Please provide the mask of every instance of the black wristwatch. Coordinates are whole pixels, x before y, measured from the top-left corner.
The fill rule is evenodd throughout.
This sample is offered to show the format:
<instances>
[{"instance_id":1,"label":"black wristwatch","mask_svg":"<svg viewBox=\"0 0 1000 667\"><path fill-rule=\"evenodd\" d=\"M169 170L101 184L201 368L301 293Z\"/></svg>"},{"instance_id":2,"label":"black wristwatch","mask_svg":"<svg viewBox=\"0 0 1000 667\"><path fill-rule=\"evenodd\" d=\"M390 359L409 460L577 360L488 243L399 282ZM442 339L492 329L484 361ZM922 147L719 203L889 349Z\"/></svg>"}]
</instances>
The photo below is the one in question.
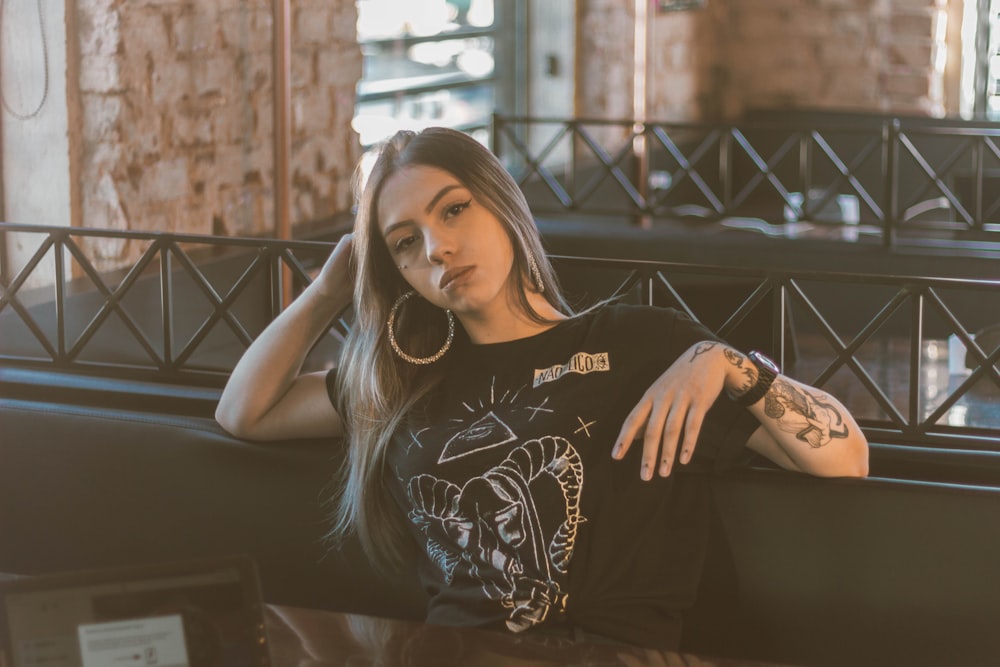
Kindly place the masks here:
<instances>
[{"instance_id":1,"label":"black wristwatch","mask_svg":"<svg viewBox=\"0 0 1000 667\"><path fill-rule=\"evenodd\" d=\"M769 390L780 371L778 365L771 359L757 351L751 351L747 356L750 361L754 363L758 371L758 377L756 382L748 391L734 399L737 404L748 407L759 401Z\"/></svg>"}]
</instances>

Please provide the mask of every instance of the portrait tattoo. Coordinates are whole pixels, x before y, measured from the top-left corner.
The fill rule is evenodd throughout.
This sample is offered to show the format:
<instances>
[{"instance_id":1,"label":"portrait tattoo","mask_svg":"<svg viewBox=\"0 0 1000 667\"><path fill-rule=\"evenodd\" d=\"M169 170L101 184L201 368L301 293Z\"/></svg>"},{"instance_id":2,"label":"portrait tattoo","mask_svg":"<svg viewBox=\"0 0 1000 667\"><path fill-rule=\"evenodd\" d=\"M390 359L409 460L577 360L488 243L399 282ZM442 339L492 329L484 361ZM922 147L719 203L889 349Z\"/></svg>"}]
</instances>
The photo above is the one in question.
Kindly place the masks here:
<instances>
[{"instance_id":1,"label":"portrait tattoo","mask_svg":"<svg viewBox=\"0 0 1000 667\"><path fill-rule=\"evenodd\" d=\"M835 439L847 438L849 431L837 406L818 397L807 391L778 378L765 396L764 410L766 415L775 420L779 428L785 432L794 433L797 439L815 448L823 447Z\"/></svg>"},{"instance_id":2,"label":"portrait tattoo","mask_svg":"<svg viewBox=\"0 0 1000 667\"><path fill-rule=\"evenodd\" d=\"M703 341L696 346L694 350L690 361L694 362L694 359L703 354L715 348L718 344L717 342L709 341Z\"/></svg>"}]
</instances>

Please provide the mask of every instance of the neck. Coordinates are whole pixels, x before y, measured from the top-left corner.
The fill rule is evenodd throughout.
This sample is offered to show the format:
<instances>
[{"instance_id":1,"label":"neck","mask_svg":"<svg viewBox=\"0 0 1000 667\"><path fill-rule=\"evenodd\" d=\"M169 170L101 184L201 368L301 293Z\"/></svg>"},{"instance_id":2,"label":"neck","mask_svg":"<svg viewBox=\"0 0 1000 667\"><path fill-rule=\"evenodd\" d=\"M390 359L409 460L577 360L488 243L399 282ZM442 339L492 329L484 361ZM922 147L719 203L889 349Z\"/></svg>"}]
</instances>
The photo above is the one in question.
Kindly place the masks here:
<instances>
[{"instance_id":1,"label":"neck","mask_svg":"<svg viewBox=\"0 0 1000 667\"><path fill-rule=\"evenodd\" d=\"M529 337L550 329L560 320L566 319L566 315L555 308L540 294L530 292L528 299L535 311L550 322L541 323L534 320L521 310L520 306L506 308L504 312L494 316L483 314L476 315L466 314L458 316L471 341L475 344L484 344L506 342Z\"/></svg>"}]
</instances>

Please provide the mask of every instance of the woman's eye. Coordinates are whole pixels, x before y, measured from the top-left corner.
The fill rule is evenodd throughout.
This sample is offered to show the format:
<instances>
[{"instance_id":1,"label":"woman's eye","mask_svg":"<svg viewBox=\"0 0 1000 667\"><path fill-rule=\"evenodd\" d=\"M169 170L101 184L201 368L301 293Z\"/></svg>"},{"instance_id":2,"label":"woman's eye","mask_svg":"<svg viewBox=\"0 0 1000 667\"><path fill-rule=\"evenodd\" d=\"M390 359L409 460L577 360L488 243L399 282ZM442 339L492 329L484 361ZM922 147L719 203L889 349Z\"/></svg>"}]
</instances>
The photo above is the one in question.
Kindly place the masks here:
<instances>
[{"instance_id":1,"label":"woman's eye","mask_svg":"<svg viewBox=\"0 0 1000 667\"><path fill-rule=\"evenodd\" d=\"M409 235L397 239L393 245L393 248L396 253L401 253L408 249L415 241L415 236Z\"/></svg>"},{"instance_id":2,"label":"woman's eye","mask_svg":"<svg viewBox=\"0 0 1000 667\"><path fill-rule=\"evenodd\" d=\"M459 214L467 208L470 204L472 200L468 200L463 202L457 203L450 206L445 209L445 217L453 217Z\"/></svg>"}]
</instances>

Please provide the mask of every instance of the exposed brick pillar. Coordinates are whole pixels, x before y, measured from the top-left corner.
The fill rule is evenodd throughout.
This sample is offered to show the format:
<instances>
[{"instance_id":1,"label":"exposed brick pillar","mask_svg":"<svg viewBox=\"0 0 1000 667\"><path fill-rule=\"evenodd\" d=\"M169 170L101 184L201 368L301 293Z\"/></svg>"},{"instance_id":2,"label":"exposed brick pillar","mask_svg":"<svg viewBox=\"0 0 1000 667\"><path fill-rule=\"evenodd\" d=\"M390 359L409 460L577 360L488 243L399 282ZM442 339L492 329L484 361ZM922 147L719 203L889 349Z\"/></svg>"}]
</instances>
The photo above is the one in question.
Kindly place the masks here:
<instances>
[{"instance_id":1,"label":"exposed brick pillar","mask_svg":"<svg viewBox=\"0 0 1000 667\"><path fill-rule=\"evenodd\" d=\"M82 151L80 166L82 221L85 226L207 234L253 235L270 233L273 228L273 196L271 3L266 0L221 0L211 3L153 0L79 0ZM350 176L361 151L352 127L355 83L361 77L361 55L356 39L356 10L353 0L299 0L292 5L292 223L318 219L350 207ZM109 253L135 254L122 247Z\"/></svg>"}]
</instances>

